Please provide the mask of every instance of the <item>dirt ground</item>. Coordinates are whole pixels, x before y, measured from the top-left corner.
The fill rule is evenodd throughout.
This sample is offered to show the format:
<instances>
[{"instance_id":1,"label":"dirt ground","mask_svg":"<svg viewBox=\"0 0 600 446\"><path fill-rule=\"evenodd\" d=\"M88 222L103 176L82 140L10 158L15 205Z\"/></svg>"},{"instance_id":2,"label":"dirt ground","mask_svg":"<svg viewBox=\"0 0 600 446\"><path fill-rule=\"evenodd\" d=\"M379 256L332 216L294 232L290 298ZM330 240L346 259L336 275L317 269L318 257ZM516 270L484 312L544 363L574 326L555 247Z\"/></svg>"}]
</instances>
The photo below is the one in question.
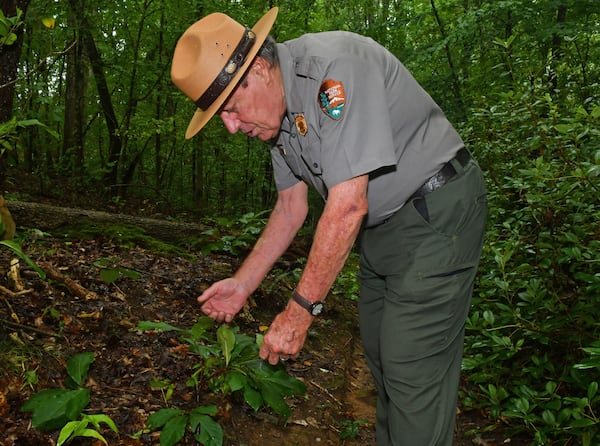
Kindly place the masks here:
<instances>
[{"instance_id":1,"label":"dirt ground","mask_svg":"<svg viewBox=\"0 0 600 446\"><path fill-rule=\"evenodd\" d=\"M5 274L12 256L7 249L0 249L0 285L6 288L0 294L0 446L34 446L55 445L59 432L41 433L30 428L31 414L20 412L20 407L34 393L44 389L61 386L66 378L65 363L72 355L85 351L94 352L96 356L85 386L91 389L91 401L86 412L108 414L118 426L119 434L102 431L110 445L158 445L158 432L147 432L134 439L135 434L143 430L148 416L162 407L192 408L203 395L195 395L186 382L197 359L177 348L179 342L169 333L141 333L133 329L141 321L163 321L182 328L190 328L201 314L194 298L212 282L231 274L240 258L223 255L197 256L158 255L138 246L125 248L102 236L92 240L69 240L58 237L36 235L24 242L25 251L40 265L49 265L64 277L94 294L78 298L66 282L55 279L42 280L27 266L21 263L20 276L24 292L15 295L6 291L15 289ZM362 356L354 302L333 295L328 298L328 313L314 322L301 357L284 365L289 373L307 384L305 396L287 399L293 412L287 423L268 409L255 412L241 400L218 401L221 409L217 418L225 433L224 444L235 446L374 445L375 390ZM494 427L481 413L458 411L455 445L527 445L527 441L510 437L503 425ZM287 301L288 291L271 281L254 295L253 306L234 321L242 332L252 336L266 326ZM119 259L119 264L142 274L136 279L123 277L111 285L102 281L94 261L109 257ZM167 406L160 390L153 390L149 383L153 376L177 384ZM355 437L341 440L340 432L354 421L359 427ZM71 444L100 445L89 440L77 440ZM196 444L190 435L179 444ZM31 383L31 371L35 371L38 383Z\"/></svg>"}]
</instances>

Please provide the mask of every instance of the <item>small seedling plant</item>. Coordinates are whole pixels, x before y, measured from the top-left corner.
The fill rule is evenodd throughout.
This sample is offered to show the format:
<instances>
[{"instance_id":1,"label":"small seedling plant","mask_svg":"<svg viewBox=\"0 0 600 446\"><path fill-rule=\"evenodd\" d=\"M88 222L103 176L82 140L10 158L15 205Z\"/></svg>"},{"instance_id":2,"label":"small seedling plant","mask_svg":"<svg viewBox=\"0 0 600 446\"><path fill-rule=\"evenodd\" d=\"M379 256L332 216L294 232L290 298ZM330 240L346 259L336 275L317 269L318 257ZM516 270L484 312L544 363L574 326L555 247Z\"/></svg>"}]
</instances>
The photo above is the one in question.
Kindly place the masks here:
<instances>
[{"instance_id":1,"label":"small seedling plant","mask_svg":"<svg viewBox=\"0 0 600 446\"><path fill-rule=\"evenodd\" d=\"M32 426L36 429L42 431L50 431L60 429L57 446L68 444L77 437L84 437L95 438L108 445L106 440L100 432L102 422L117 434L118 430L114 422L107 416L102 414L96 415L81 414L90 401L90 390L83 387L90 366L94 360L94 354L90 352L84 352L73 356L67 362L66 369L69 377L65 380L65 388L46 389L34 394L21 408L21 412L32 412Z\"/></svg>"},{"instance_id":2,"label":"small seedling plant","mask_svg":"<svg viewBox=\"0 0 600 446\"><path fill-rule=\"evenodd\" d=\"M246 403L256 411L267 407L286 419L292 414L285 398L304 394L307 388L303 382L289 375L282 365L273 366L261 360L258 353L263 338L260 334L255 338L239 333L239 327L219 326L215 333L213 320L207 317L201 317L191 329L182 329L166 323L143 321L138 324L137 331L176 331L181 341L187 343L190 352L199 359L192 369L192 374L185 384L190 387L194 387L198 393L206 388L212 392L228 397L241 396ZM190 411L174 408L161 409L150 416L146 427L152 430L161 429L160 440L162 446L173 446L184 437L187 425L193 434L195 439L205 446L221 446L223 438L222 429L213 418L218 412L218 408L212 405L198 407Z\"/></svg>"}]
</instances>

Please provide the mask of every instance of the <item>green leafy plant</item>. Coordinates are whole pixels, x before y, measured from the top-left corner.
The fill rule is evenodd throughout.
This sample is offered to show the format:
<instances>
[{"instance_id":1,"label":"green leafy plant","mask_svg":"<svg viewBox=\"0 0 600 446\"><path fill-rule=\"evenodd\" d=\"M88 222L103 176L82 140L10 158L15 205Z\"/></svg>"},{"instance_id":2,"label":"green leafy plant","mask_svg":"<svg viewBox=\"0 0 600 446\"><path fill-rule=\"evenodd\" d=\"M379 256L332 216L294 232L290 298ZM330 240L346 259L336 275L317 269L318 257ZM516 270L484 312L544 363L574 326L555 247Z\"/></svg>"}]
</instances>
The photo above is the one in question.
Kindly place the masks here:
<instances>
[{"instance_id":1,"label":"green leafy plant","mask_svg":"<svg viewBox=\"0 0 600 446\"><path fill-rule=\"evenodd\" d=\"M17 39L16 31L17 31L19 27L23 25L22 16L22 10L19 8L17 8L17 15L13 17L6 17L3 11L0 9L0 47L6 45L11 45L15 43Z\"/></svg>"},{"instance_id":2,"label":"green leafy plant","mask_svg":"<svg viewBox=\"0 0 600 446\"><path fill-rule=\"evenodd\" d=\"M109 284L113 283L123 276L133 280L138 279L141 275L139 272L125 267L119 264L120 260L119 258L109 257L111 258L100 258L92 264L100 269L100 276L103 281Z\"/></svg>"},{"instance_id":3,"label":"green leafy plant","mask_svg":"<svg viewBox=\"0 0 600 446\"><path fill-rule=\"evenodd\" d=\"M90 352L84 352L73 356L67 361L66 370L69 377L65 380L66 388L45 389L31 396L21 408L21 412L32 412L32 426L36 429L42 431L50 431L60 429L58 445L65 444L80 436L97 438L107 444L103 436L97 431L100 427L100 423L106 423L113 431L118 432L116 427L110 418L104 415L82 415L82 412L89 403L90 397L90 390L83 387L90 366L94 360L94 354ZM88 427L91 423L95 430Z\"/></svg>"},{"instance_id":4,"label":"green leafy plant","mask_svg":"<svg viewBox=\"0 0 600 446\"><path fill-rule=\"evenodd\" d=\"M587 354L587 358L583 359L580 363L574 365L575 368L581 370L595 369L600 370L600 341L593 341L589 347L582 348L582 351Z\"/></svg>"},{"instance_id":5,"label":"green leafy plant","mask_svg":"<svg viewBox=\"0 0 600 446\"><path fill-rule=\"evenodd\" d=\"M191 329L182 329L167 323L144 321L140 322L136 329L140 331L173 331L178 333L181 340L188 344L189 351L198 357L199 361L193 366L192 373L186 384L197 389L198 393L202 393L206 390L228 397L240 396L254 411L268 406L278 414L286 418L292 413L284 397L304 394L306 390L305 384L289 375L281 365L273 366L261 360L258 356L259 345L262 341L262 335L255 339L240 333L238 328L224 325L219 326L215 333L213 320L207 317L201 317ZM218 413L201 406L189 412L174 408L164 409L158 412L155 418L149 419L148 427L152 429L162 428L161 435L161 445L172 445L181 439L187 425L194 434L196 439L201 438L209 443L202 444L218 445L222 436L217 436L217 428L206 418Z\"/></svg>"},{"instance_id":6,"label":"green leafy plant","mask_svg":"<svg viewBox=\"0 0 600 446\"><path fill-rule=\"evenodd\" d=\"M195 408L188 412L180 409L169 408L161 409L150 416L147 421L147 427L152 430L161 429L160 438L160 442L161 446L172 446L184 438L187 425L193 434L195 439L201 444L205 446L221 446L223 441L223 432L221 427L212 417L216 415L218 411L216 406L210 406L200 406Z\"/></svg>"},{"instance_id":7,"label":"green leafy plant","mask_svg":"<svg viewBox=\"0 0 600 446\"><path fill-rule=\"evenodd\" d=\"M600 420L596 409L599 403L597 372L599 363L596 356L600 314L600 276L597 271L600 254L597 222L600 218L600 155L599 106L575 107L571 110L560 110L549 96L535 97L533 90L520 95L507 93L501 106L491 108L479 116L475 125L484 125L491 140L476 146L481 148L479 158L492 185L488 190L490 209L487 237L473 299L473 309L468 319L463 366L466 378L473 384L461 398L466 407L485 409L492 419L510 422L512 428L530 433L536 445L555 445L573 442L587 446L597 444L600 437ZM499 154L511 153L500 160Z\"/></svg>"},{"instance_id":8,"label":"green leafy plant","mask_svg":"<svg viewBox=\"0 0 600 446\"><path fill-rule=\"evenodd\" d=\"M260 335L255 340L248 336L240 333L238 327L229 327L222 324L213 335L214 320L203 315L191 329L181 329L164 322L141 321L136 330L178 331L181 340L188 344L190 352L202 359L192 367L194 371L187 382L189 386L197 387L206 381L210 390L224 394L242 394L246 402L255 410L268 406L280 415L287 418L291 412L283 397L303 394L306 390L305 383L288 375L283 365L273 366L259 358L258 353L262 339Z\"/></svg>"},{"instance_id":9,"label":"green leafy plant","mask_svg":"<svg viewBox=\"0 0 600 446\"><path fill-rule=\"evenodd\" d=\"M237 220L228 219L223 217L216 219L215 223L218 225L219 229L209 229L203 232L203 235L208 236L215 241L203 244L201 249L204 254L208 254L212 252L224 252L234 255L238 255L241 251L249 249L256 240L266 223L264 216L269 211L265 211L258 213L250 212L245 214ZM224 230L227 233L223 234Z\"/></svg>"},{"instance_id":10,"label":"green leafy plant","mask_svg":"<svg viewBox=\"0 0 600 446\"><path fill-rule=\"evenodd\" d=\"M105 438L98 432L101 428L101 424L104 423L116 433L118 433L118 429L112 419L107 416L102 414L92 415L87 415L83 414L80 420L68 422L61 430L57 442L57 446L61 446L69 443L76 438L81 437L95 438L101 441L106 445L108 444ZM94 428L92 429L88 427L91 424Z\"/></svg>"},{"instance_id":11,"label":"green leafy plant","mask_svg":"<svg viewBox=\"0 0 600 446\"><path fill-rule=\"evenodd\" d=\"M150 385L153 390L157 389L161 391L163 398L166 404L171 398L176 387L174 383L170 382L170 380L166 379L161 380L154 377L150 380Z\"/></svg>"},{"instance_id":12,"label":"green leafy plant","mask_svg":"<svg viewBox=\"0 0 600 446\"><path fill-rule=\"evenodd\" d=\"M343 420L341 423L341 430L339 436L341 440L351 438L353 439L357 437L359 433L360 427L369 424L367 420Z\"/></svg>"}]
</instances>

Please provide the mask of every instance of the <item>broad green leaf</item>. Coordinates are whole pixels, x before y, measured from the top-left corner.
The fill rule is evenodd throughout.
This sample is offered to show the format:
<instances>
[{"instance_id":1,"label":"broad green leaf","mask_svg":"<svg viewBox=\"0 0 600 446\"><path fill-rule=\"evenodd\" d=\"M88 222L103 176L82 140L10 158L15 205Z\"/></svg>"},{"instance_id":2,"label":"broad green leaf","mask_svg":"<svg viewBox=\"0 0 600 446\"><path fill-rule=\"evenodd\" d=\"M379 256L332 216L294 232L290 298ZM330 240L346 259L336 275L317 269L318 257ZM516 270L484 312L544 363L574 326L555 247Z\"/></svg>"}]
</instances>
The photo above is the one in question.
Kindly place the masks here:
<instances>
[{"instance_id":1,"label":"broad green leaf","mask_svg":"<svg viewBox=\"0 0 600 446\"><path fill-rule=\"evenodd\" d=\"M190 413L189 417L190 421L189 422L191 430L195 432L197 428L200 423L202 415L203 416L209 415L213 416L217 414L218 410L216 406L212 405L206 406L199 406L193 409Z\"/></svg>"},{"instance_id":2,"label":"broad green leaf","mask_svg":"<svg viewBox=\"0 0 600 446\"><path fill-rule=\"evenodd\" d=\"M568 124L558 124L554 126L558 132L564 134L568 133L572 128L572 126Z\"/></svg>"},{"instance_id":3,"label":"broad green leaf","mask_svg":"<svg viewBox=\"0 0 600 446\"><path fill-rule=\"evenodd\" d=\"M592 419L589 419L586 418L582 419L574 420L570 422L569 423L569 427L574 428L583 428L592 426L597 424L597 422Z\"/></svg>"},{"instance_id":4,"label":"broad green leaf","mask_svg":"<svg viewBox=\"0 0 600 446\"><path fill-rule=\"evenodd\" d=\"M59 434L57 442L57 446L63 445L71 436L75 432L83 427L87 426L87 422L83 421L71 421L64 425Z\"/></svg>"},{"instance_id":5,"label":"broad green leaf","mask_svg":"<svg viewBox=\"0 0 600 446\"><path fill-rule=\"evenodd\" d=\"M137 271L127 268L123 267L119 267L119 272L124 276L130 279L131 279L135 280L140 278L141 274Z\"/></svg>"},{"instance_id":6,"label":"broad green leaf","mask_svg":"<svg viewBox=\"0 0 600 446\"><path fill-rule=\"evenodd\" d=\"M100 428L100 423L105 423L112 430L116 433L118 433L118 429L116 425L112 419L108 416L104 414L95 414L93 415L85 415L83 420L86 420L93 424L96 428Z\"/></svg>"},{"instance_id":7,"label":"broad green leaf","mask_svg":"<svg viewBox=\"0 0 600 446\"><path fill-rule=\"evenodd\" d=\"M202 336L205 332L213 327L215 322L212 318L207 317L203 316L198 319L198 320L191 329L190 332L194 337L198 338Z\"/></svg>"},{"instance_id":8,"label":"broad green leaf","mask_svg":"<svg viewBox=\"0 0 600 446\"><path fill-rule=\"evenodd\" d=\"M100 272L100 276L102 280L108 284L112 284L113 283L117 280L119 279L120 275L119 271L116 269L108 268L106 269L101 269Z\"/></svg>"},{"instance_id":9,"label":"broad green leaf","mask_svg":"<svg viewBox=\"0 0 600 446\"><path fill-rule=\"evenodd\" d=\"M247 385L244 389L244 400L248 403L250 407L256 411L263 405L264 401L261 395L258 391L254 389Z\"/></svg>"},{"instance_id":10,"label":"broad green leaf","mask_svg":"<svg viewBox=\"0 0 600 446\"><path fill-rule=\"evenodd\" d=\"M188 421L188 416L184 414L180 414L173 417L165 424L161 432L160 437L160 446L170 446L174 445L184 438L186 426Z\"/></svg>"},{"instance_id":11,"label":"broad green leaf","mask_svg":"<svg viewBox=\"0 0 600 446\"><path fill-rule=\"evenodd\" d=\"M135 330L144 331L154 331L152 330L161 331L176 331L180 332L184 330L164 322L140 321L137 326Z\"/></svg>"},{"instance_id":12,"label":"broad green leaf","mask_svg":"<svg viewBox=\"0 0 600 446\"><path fill-rule=\"evenodd\" d=\"M229 327L225 325L221 325L217 331L217 340L221 347L225 360L226 365L230 365L229 364L231 357L231 353L235 345L235 336L233 332Z\"/></svg>"},{"instance_id":13,"label":"broad green leaf","mask_svg":"<svg viewBox=\"0 0 600 446\"><path fill-rule=\"evenodd\" d=\"M231 391L234 392L243 388L246 384L247 380L245 376L239 373L235 372L229 372L226 377L226 381Z\"/></svg>"},{"instance_id":14,"label":"broad green leaf","mask_svg":"<svg viewBox=\"0 0 600 446\"><path fill-rule=\"evenodd\" d=\"M184 413L183 410L172 408L164 408L166 409L161 409L154 413L149 416L147 420L147 427L150 429L155 429L159 428L163 426L171 419Z\"/></svg>"},{"instance_id":15,"label":"broad green leaf","mask_svg":"<svg viewBox=\"0 0 600 446\"><path fill-rule=\"evenodd\" d=\"M298 395L306 393L306 385L301 381L287 374L287 372L283 369L281 369L276 371L270 376L263 381L268 382L271 387L277 388L283 393L289 395Z\"/></svg>"},{"instance_id":16,"label":"broad green leaf","mask_svg":"<svg viewBox=\"0 0 600 446\"><path fill-rule=\"evenodd\" d=\"M204 446L221 446L223 442L223 431L221 426L214 420L210 417L206 415L201 415L199 423L200 425L200 433L197 435L195 437L198 442Z\"/></svg>"},{"instance_id":17,"label":"broad green leaf","mask_svg":"<svg viewBox=\"0 0 600 446\"><path fill-rule=\"evenodd\" d=\"M82 385L84 380L86 377L90 366L93 361L94 363L94 353L90 352L85 352L75 355L68 360L66 368L69 375L77 385Z\"/></svg>"},{"instance_id":18,"label":"broad green leaf","mask_svg":"<svg viewBox=\"0 0 600 446\"><path fill-rule=\"evenodd\" d=\"M86 419L79 421L74 421L66 424L60 432L58 437L57 446L61 446L70 442L74 439L78 437L96 438L101 441L106 445L108 444L105 438L96 430L87 428L88 423Z\"/></svg>"},{"instance_id":19,"label":"broad green leaf","mask_svg":"<svg viewBox=\"0 0 600 446\"><path fill-rule=\"evenodd\" d=\"M76 420L89 402L90 390L86 389L69 390L65 389L46 389L34 395L21 407L21 411L28 412L32 412L32 424L35 429L45 431L54 430L62 427L69 421Z\"/></svg>"},{"instance_id":20,"label":"broad green leaf","mask_svg":"<svg viewBox=\"0 0 600 446\"><path fill-rule=\"evenodd\" d=\"M87 428L89 429L85 429L77 434L77 437L80 437L95 438L101 441L106 445L108 445L107 441L106 440L98 431L91 429Z\"/></svg>"},{"instance_id":21,"label":"broad green leaf","mask_svg":"<svg viewBox=\"0 0 600 446\"><path fill-rule=\"evenodd\" d=\"M261 388L261 394L266 404L274 410L278 414L287 419L291 415L291 411L289 407L283 398L281 393L279 392L271 386L263 385Z\"/></svg>"}]
</instances>

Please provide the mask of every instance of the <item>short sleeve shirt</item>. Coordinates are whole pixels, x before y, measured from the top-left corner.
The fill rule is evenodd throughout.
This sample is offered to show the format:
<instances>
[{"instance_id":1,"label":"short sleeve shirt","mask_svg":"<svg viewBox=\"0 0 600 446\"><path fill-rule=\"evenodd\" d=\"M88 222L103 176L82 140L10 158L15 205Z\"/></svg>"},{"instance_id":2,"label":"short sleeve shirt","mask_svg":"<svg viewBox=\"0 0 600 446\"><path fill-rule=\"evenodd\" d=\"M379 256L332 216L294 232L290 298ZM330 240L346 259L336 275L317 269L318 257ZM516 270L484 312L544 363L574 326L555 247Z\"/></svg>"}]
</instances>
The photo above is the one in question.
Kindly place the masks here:
<instances>
[{"instance_id":1,"label":"short sleeve shirt","mask_svg":"<svg viewBox=\"0 0 600 446\"><path fill-rule=\"evenodd\" d=\"M285 90L287 109L276 145L271 150L276 186L280 191L302 181L312 185L325 200L330 188L341 182L363 175L369 175L368 198L369 209L365 224L370 226L383 221L401 207L417 188L431 176L463 146L462 141L440 109L396 57L372 39L346 32L337 31L306 35L278 45L278 52Z\"/></svg>"}]
</instances>

